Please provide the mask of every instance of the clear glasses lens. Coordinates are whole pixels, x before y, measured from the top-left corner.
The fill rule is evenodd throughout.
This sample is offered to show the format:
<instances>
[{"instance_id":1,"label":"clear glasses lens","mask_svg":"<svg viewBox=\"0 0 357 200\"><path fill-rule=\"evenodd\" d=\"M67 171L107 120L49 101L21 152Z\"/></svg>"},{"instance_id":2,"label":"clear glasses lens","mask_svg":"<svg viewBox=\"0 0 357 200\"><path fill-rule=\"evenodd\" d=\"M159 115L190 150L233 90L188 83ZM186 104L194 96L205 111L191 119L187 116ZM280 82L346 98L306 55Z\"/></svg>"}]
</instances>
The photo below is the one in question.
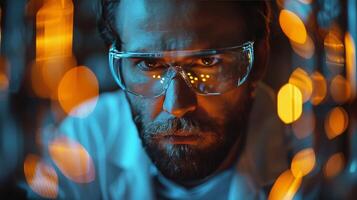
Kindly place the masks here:
<instances>
[{"instance_id":1,"label":"clear glasses lens","mask_svg":"<svg viewBox=\"0 0 357 200\"><path fill-rule=\"evenodd\" d=\"M171 79L179 74L193 90L202 95L218 95L237 87L244 83L251 69L253 62L253 43L248 43L250 44L236 49L230 49L214 54L201 55L197 54L178 58L172 65L165 60L172 60L172 54L169 59L162 57L147 57L121 56L116 52L110 51L110 61L112 73L119 84L125 90L144 97L156 97L165 93Z\"/></svg>"}]
</instances>

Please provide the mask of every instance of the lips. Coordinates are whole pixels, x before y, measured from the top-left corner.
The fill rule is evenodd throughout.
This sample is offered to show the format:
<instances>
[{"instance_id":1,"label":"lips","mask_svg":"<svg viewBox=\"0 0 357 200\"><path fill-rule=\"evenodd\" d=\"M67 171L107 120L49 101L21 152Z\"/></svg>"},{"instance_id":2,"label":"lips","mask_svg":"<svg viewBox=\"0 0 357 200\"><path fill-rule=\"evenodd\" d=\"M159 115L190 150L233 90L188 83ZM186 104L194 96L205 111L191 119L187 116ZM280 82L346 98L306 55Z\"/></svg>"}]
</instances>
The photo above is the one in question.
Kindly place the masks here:
<instances>
[{"instance_id":1,"label":"lips","mask_svg":"<svg viewBox=\"0 0 357 200\"><path fill-rule=\"evenodd\" d=\"M202 136L202 135L195 133L184 131L178 131L171 134L167 134L159 135L155 136L155 139L168 144L186 144L193 145L197 144L203 139Z\"/></svg>"},{"instance_id":2,"label":"lips","mask_svg":"<svg viewBox=\"0 0 357 200\"><path fill-rule=\"evenodd\" d=\"M189 135L185 136L173 135L168 135L170 136L166 136L163 138L164 142L172 144L183 144L194 145L198 144L201 139L201 137L197 135Z\"/></svg>"}]
</instances>

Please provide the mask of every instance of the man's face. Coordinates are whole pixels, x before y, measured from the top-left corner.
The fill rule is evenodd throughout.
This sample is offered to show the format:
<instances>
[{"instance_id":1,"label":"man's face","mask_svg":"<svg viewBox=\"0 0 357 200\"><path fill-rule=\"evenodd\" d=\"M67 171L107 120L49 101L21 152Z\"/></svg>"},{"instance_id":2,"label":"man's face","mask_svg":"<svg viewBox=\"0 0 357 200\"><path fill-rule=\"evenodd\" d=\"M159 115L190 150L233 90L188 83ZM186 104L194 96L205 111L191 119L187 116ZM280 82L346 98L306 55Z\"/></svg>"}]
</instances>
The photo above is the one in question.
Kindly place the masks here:
<instances>
[{"instance_id":1,"label":"man's face","mask_svg":"<svg viewBox=\"0 0 357 200\"><path fill-rule=\"evenodd\" d=\"M142 143L150 158L162 174L175 182L182 183L201 181L233 162L243 146L246 124L251 105L251 87L246 83L239 87L217 96L207 96L197 95L185 82L181 76L176 76L171 81L165 94L157 98L142 98L131 94L127 94ZM238 45L245 42L245 25L242 17L235 2L181 1L158 0L154 1L136 0L122 0L116 13L116 27L122 39L122 51L161 51L218 48Z\"/></svg>"}]
</instances>

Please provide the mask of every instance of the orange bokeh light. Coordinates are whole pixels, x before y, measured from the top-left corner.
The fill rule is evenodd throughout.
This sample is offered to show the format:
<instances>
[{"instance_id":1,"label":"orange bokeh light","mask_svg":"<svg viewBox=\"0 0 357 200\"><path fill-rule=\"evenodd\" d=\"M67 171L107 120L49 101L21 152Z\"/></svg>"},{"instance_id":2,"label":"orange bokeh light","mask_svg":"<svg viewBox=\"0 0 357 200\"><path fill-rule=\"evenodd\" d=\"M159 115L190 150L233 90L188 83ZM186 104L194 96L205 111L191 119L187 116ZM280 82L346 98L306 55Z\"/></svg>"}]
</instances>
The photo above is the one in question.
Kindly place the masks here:
<instances>
[{"instance_id":1,"label":"orange bokeh light","mask_svg":"<svg viewBox=\"0 0 357 200\"><path fill-rule=\"evenodd\" d=\"M302 180L302 178L296 178L290 170L287 170L281 174L277 179L274 184L269 194L268 200L280 200L284 199L285 200L289 200L293 199L294 196L298 190L301 184Z\"/></svg>"},{"instance_id":2,"label":"orange bokeh light","mask_svg":"<svg viewBox=\"0 0 357 200\"><path fill-rule=\"evenodd\" d=\"M346 70L347 78L349 85L351 89L351 99L355 98L356 94L357 87L356 74L356 51L355 42L352 36L348 33L346 33L345 37L346 65Z\"/></svg>"},{"instance_id":3,"label":"orange bokeh light","mask_svg":"<svg viewBox=\"0 0 357 200\"><path fill-rule=\"evenodd\" d=\"M346 79L342 76L340 75L336 75L332 80L330 86L330 91L331 95L335 102L339 103L341 104L346 102L350 99L351 95L351 89L349 84Z\"/></svg>"},{"instance_id":4,"label":"orange bokeh light","mask_svg":"<svg viewBox=\"0 0 357 200\"><path fill-rule=\"evenodd\" d=\"M315 51L315 46L313 41L309 35L308 34L306 40L303 44L297 43L291 40L290 41L291 46L295 53L306 59L309 59L314 55Z\"/></svg>"},{"instance_id":5,"label":"orange bokeh light","mask_svg":"<svg viewBox=\"0 0 357 200\"><path fill-rule=\"evenodd\" d=\"M332 139L338 136L344 132L347 128L348 127L349 119L347 112L341 107L336 107L329 112L325 120L325 130L328 138L331 139Z\"/></svg>"},{"instance_id":6,"label":"orange bokeh light","mask_svg":"<svg viewBox=\"0 0 357 200\"><path fill-rule=\"evenodd\" d=\"M315 128L316 121L315 116L313 110L307 110L309 111L304 111L299 119L292 124L292 128L295 135L298 139L303 139L311 135L313 132Z\"/></svg>"},{"instance_id":7,"label":"orange bokeh light","mask_svg":"<svg viewBox=\"0 0 357 200\"><path fill-rule=\"evenodd\" d=\"M326 80L323 75L316 71L311 75L311 79L313 84L313 89L312 94L310 100L311 103L316 106L317 105L321 103L325 98L327 93L327 85Z\"/></svg>"},{"instance_id":8,"label":"orange bokeh light","mask_svg":"<svg viewBox=\"0 0 357 200\"><path fill-rule=\"evenodd\" d=\"M325 165L324 169L324 173L326 177L330 178L334 177L340 173L343 169L345 164L345 159L343 154L341 153L335 153L330 157Z\"/></svg>"},{"instance_id":9,"label":"orange bokeh light","mask_svg":"<svg viewBox=\"0 0 357 200\"><path fill-rule=\"evenodd\" d=\"M0 74L0 92L2 91L6 91L8 89L9 85L9 81L6 75L1 73Z\"/></svg>"},{"instance_id":10,"label":"orange bokeh light","mask_svg":"<svg viewBox=\"0 0 357 200\"><path fill-rule=\"evenodd\" d=\"M342 41L341 32L337 27L333 27L330 31L326 36L324 40L324 43L326 54L327 63L331 64L335 64L340 66L345 63L344 56L344 46Z\"/></svg>"},{"instance_id":11,"label":"orange bokeh light","mask_svg":"<svg viewBox=\"0 0 357 200\"><path fill-rule=\"evenodd\" d=\"M57 197L58 191L58 179L56 171L50 166L45 163L46 162L41 161L40 157L30 154L26 157L24 164L24 174L27 182L31 189L36 193L42 197L46 198L50 198L53 199Z\"/></svg>"},{"instance_id":12,"label":"orange bokeh light","mask_svg":"<svg viewBox=\"0 0 357 200\"><path fill-rule=\"evenodd\" d=\"M291 170L293 174L296 178L301 178L304 176L305 176L312 171L314 167L316 162L315 153L313 149L312 148L308 148L300 151L294 156L291 165Z\"/></svg>"},{"instance_id":13,"label":"orange bokeh light","mask_svg":"<svg viewBox=\"0 0 357 200\"><path fill-rule=\"evenodd\" d=\"M64 136L61 136L52 141L49 145L49 149L50 155L53 160L58 167L65 176L71 180L78 183L87 183L92 182L95 178L95 170L93 161L91 157L84 147L80 144L74 140L68 138Z\"/></svg>"},{"instance_id":14,"label":"orange bokeh light","mask_svg":"<svg viewBox=\"0 0 357 200\"><path fill-rule=\"evenodd\" d=\"M278 94L277 103L278 115L281 120L285 123L287 124L291 123L295 121L301 116L302 110L302 96L301 92L299 88L292 84L288 83L289 84L285 84L279 91Z\"/></svg>"},{"instance_id":15,"label":"orange bokeh light","mask_svg":"<svg viewBox=\"0 0 357 200\"><path fill-rule=\"evenodd\" d=\"M301 68L297 68L291 75L288 82L298 87L300 90L302 94L303 100L303 102L307 102L309 100L312 93L313 87L312 82L308 74Z\"/></svg>"},{"instance_id":16,"label":"orange bokeh light","mask_svg":"<svg viewBox=\"0 0 357 200\"><path fill-rule=\"evenodd\" d=\"M72 67L76 66L75 58L72 55L73 27L73 18L74 8L72 0L64 0L60 1L56 0L44 0L43 4L36 16L36 59L32 69L32 86L35 93L37 95L44 98L51 98L56 101L57 97L57 89L59 82L66 71Z\"/></svg>"},{"instance_id":17,"label":"orange bokeh light","mask_svg":"<svg viewBox=\"0 0 357 200\"><path fill-rule=\"evenodd\" d=\"M312 0L298 0L302 3L306 4L310 4L314 1Z\"/></svg>"},{"instance_id":18,"label":"orange bokeh light","mask_svg":"<svg viewBox=\"0 0 357 200\"><path fill-rule=\"evenodd\" d=\"M82 66L73 68L66 73L63 77L59 85L58 90L58 96L60 104L64 111L69 114L76 117L85 117L89 115L95 108L99 93L99 84L97 79L94 73L87 67ZM89 102L84 106L79 106L83 103L91 98L90 104Z\"/></svg>"},{"instance_id":19,"label":"orange bokeh light","mask_svg":"<svg viewBox=\"0 0 357 200\"><path fill-rule=\"evenodd\" d=\"M0 56L0 92L8 90L9 86L9 78L8 76L9 64L6 58Z\"/></svg>"},{"instance_id":20,"label":"orange bokeh light","mask_svg":"<svg viewBox=\"0 0 357 200\"><path fill-rule=\"evenodd\" d=\"M304 24L300 17L295 14L294 12L284 9L280 11L279 20L280 26L282 30L289 39L299 44L303 44L306 42L307 36L307 32Z\"/></svg>"}]
</instances>

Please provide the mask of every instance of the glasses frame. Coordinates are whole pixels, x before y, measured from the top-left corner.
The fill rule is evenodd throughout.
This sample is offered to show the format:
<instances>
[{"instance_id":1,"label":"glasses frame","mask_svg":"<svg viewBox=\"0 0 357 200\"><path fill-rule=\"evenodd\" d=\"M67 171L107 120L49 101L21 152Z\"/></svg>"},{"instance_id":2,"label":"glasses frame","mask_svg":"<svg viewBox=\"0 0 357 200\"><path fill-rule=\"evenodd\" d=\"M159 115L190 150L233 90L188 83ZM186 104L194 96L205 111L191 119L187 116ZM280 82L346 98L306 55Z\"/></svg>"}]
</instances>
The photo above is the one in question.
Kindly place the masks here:
<instances>
[{"instance_id":1,"label":"glasses frame","mask_svg":"<svg viewBox=\"0 0 357 200\"><path fill-rule=\"evenodd\" d=\"M109 51L109 64L110 70L115 80L122 90L143 98L156 98L161 96L166 93L166 91L172 79L177 76L173 76L167 77L170 79L164 87L163 92L157 95L152 96L148 97L129 90L127 88L123 83L122 79L121 74L116 72L114 64L114 59L129 58L156 58L173 57L178 58L183 57L206 56L221 54L228 51L233 51L239 49L243 51L249 50L251 56L250 59L250 63L248 67L246 75L242 79L237 81L237 87L241 86L247 79L253 66L254 58L254 41L248 41L241 45L222 48L214 49L183 50L169 51L140 52L128 51L118 51L114 45L112 45ZM220 95L223 93L203 93L198 90L194 87L192 85L182 66L178 65L174 65L171 63L167 63L170 69L171 68L178 73L175 74L180 74L185 81L188 86L199 95L206 96L211 96Z\"/></svg>"}]
</instances>

